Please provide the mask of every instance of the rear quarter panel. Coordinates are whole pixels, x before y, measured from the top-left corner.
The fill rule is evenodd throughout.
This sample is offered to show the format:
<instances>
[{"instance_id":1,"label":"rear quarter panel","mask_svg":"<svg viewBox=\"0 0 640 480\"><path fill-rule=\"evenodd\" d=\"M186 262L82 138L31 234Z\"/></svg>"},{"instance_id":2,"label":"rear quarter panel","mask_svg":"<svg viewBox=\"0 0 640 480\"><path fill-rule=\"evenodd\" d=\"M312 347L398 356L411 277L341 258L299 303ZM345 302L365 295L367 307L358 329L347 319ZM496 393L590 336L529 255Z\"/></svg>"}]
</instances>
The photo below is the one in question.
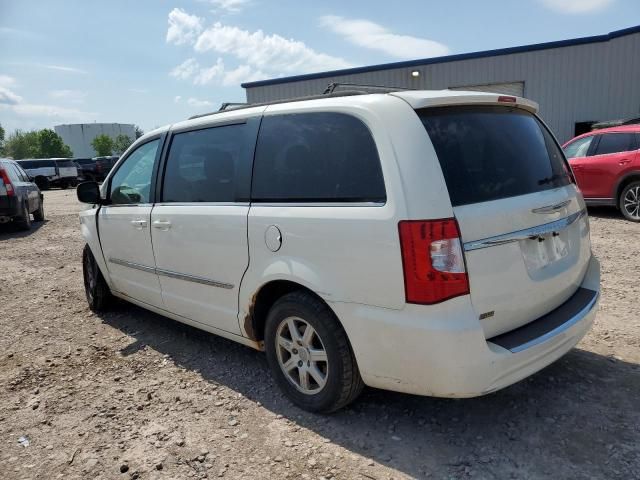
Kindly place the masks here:
<instances>
[{"instance_id":1,"label":"rear quarter panel","mask_svg":"<svg viewBox=\"0 0 640 480\"><path fill-rule=\"evenodd\" d=\"M250 309L252 299L262 286L273 280L289 280L306 286L329 302L348 302L397 309L405 307L404 283L398 233L398 221L409 218L439 218L453 215L440 169L428 136L413 109L402 99L381 95L356 98L339 98L268 107L264 115L318 111L347 113L360 119L368 126L376 142L385 183L387 199L385 205L347 204L251 204L248 227L250 264L240 290L240 318L245 318ZM282 246L278 252L269 251L265 242L265 231L272 225L278 226L282 234Z\"/></svg>"}]
</instances>

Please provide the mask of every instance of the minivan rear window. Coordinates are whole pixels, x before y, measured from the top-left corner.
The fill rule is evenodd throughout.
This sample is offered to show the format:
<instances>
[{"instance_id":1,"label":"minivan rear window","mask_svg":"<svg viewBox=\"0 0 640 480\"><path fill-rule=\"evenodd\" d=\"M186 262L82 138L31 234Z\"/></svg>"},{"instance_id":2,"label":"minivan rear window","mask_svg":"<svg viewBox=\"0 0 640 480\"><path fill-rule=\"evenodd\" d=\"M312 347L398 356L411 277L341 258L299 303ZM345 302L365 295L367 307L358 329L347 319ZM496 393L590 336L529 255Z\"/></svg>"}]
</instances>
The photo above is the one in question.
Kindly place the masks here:
<instances>
[{"instance_id":1,"label":"minivan rear window","mask_svg":"<svg viewBox=\"0 0 640 480\"><path fill-rule=\"evenodd\" d=\"M521 109L496 106L456 106L422 109L417 112L433 144L446 181L452 205L457 206L490 201L533 193L568 185L571 181L571 174L561 150L545 126L532 114Z\"/></svg>"},{"instance_id":2,"label":"minivan rear window","mask_svg":"<svg viewBox=\"0 0 640 480\"><path fill-rule=\"evenodd\" d=\"M66 168L75 166L71 160L57 160L56 163L58 167Z\"/></svg>"}]
</instances>

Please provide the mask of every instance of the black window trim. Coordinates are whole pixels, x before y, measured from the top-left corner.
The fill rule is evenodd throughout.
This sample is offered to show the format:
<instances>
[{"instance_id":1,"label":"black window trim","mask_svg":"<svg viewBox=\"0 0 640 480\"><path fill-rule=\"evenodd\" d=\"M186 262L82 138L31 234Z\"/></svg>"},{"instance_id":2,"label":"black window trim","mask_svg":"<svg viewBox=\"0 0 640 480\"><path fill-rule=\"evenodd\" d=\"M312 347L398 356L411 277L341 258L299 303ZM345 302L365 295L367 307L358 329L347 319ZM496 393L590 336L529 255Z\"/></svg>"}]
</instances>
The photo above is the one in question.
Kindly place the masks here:
<instances>
[{"instance_id":1,"label":"black window trim","mask_svg":"<svg viewBox=\"0 0 640 480\"><path fill-rule=\"evenodd\" d=\"M259 139L262 126L262 121L256 136L253 159L253 165L251 179L250 204L253 206L280 206L285 205L289 207L382 207L386 205L388 201L386 178L384 172L382 158L375 137L366 122L361 118L349 112L329 110L314 111L298 110L289 112L281 112L277 111L267 115L262 114L262 118L301 114L324 113L334 113L346 115L359 120L369 133L375 147L380 167L384 190L384 200L361 198L333 198L329 201L325 198L313 199L315 198L297 198L293 197L280 199L262 199L253 196L253 187L255 163L255 158L257 151L257 146Z\"/></svg>"},{"instance_id":2,"label":"black window trim","mask_svg":"<svg viewBox=\"0 0 640 480\"><path fill-rule=\"evenodd\" d=\"M155 202L155 188L160 160L163 147L166 142L167 133L164 132L145 139L145 141L135 145L134 149L130 150L126 156L120 157L116 163L112 168L108 175L108 182L106 196L106 205L112 207L127 207L145 205L153 205ZM110 200L112 183L113 178L117 172L128 158L141 147L155 140L159 140L159 147L156 152L150 185L150 197L148 202L132 204L112 204Z\"/></svg>"},{"instance_id":3,"label":"black window trim","mask_svg":"<svg viewBox=\"0 0 640 480\"><path fill-rule=\"evenodd\" d=\"M248 131L249 135L253 134L253 145L251 149L249 170L250 174L249 182L252 183L254 160L259 128L262 120L262 114L255 115L211 123L185 126L175 129L170 129L167 133L167 137L164 143L162 154L155 186L155 191L156 205L187 206L192 206L196 205L203 206L211 205L220 206L236 206L240 205L245 206L250 205L250 187L247 198L238 197L231 202L227 201L221 202L165 202L163 196L164 179L166 174L168 159L174 137L179 134L188 133L203 130L238 125L246 125L250 128L254 122L258 124Z\"/></svg>"},{"instance_id":4,"label":"black window trim","mask_svg":"<svg viewBox=\"0 0 640 480\"><path fill-rule=\"evenodd\" d=\"M593 136L595 136L597 141L592 142L592 146L589 150L589 157L601 157L601 156L618 154L632 152L640 148L640 146L638 143L638 135L636 132L616 131L611 132L605 132L597 133ZM597 148L599 145L602 138L606 135L617 135L620 134L624 134L631 135L631 145L632 149L618 152L600 154L596 154Z\"/></svg>"}]
</instances>

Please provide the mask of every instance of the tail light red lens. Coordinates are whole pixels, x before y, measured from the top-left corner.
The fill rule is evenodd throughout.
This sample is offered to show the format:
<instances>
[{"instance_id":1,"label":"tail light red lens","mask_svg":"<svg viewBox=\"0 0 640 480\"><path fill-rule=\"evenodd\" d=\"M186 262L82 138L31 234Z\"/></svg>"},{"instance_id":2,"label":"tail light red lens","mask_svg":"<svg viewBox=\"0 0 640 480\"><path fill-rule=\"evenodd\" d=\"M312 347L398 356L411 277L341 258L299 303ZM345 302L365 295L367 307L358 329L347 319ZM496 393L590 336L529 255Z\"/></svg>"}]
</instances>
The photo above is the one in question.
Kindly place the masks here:
<instances>
[{"instance_id":1,"label":"tail light red lens","mask_svg":"<svg viewBox=\"0 0 640 480\"><path fill-rule=\"evenodd\" d=\"M427 304L434 304L469 293L469 283L465 265L459 229L455 218L448 219L417 221L399 221L399 231L404 275L406 303Z\"/></svg>"},{"instance_id":2,"label":"tail light red lens","mask_svg":"<svg viewBox=\"0 0 640 480\"><path fill-rule=\"evenodd\" d=\"M7 194L7 196L14 196L15 194L13 186L9 178L7 173L5 169L0 168L0 179L4 184Z\"/></svg>"}]
</instances>

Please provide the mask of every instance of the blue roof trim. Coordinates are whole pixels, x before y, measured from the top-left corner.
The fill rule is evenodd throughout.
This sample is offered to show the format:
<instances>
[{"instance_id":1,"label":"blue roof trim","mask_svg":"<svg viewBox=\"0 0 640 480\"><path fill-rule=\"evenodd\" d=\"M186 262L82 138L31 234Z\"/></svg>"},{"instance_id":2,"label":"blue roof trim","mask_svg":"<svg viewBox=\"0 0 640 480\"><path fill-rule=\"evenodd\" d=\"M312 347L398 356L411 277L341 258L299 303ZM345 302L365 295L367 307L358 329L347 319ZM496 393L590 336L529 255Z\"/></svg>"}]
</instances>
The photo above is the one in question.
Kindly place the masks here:
<instances>
[{"instance_id":1,"label":"blue roof trim","mask_svg":"<svg viewBox=\"0 0 640 480\"><path fill-rule=\"evenodd\" d=\"M409 67L436 64L464 60L475 59L541 50L609 41L609 40L636 33L640 33L640 25L611 32L607 34L528 45L461 54L383 64L307 74L251 82L241 83L242 88L250 88L299 81L334 77L338 76Z\"/></svg>"}]
</instances>

